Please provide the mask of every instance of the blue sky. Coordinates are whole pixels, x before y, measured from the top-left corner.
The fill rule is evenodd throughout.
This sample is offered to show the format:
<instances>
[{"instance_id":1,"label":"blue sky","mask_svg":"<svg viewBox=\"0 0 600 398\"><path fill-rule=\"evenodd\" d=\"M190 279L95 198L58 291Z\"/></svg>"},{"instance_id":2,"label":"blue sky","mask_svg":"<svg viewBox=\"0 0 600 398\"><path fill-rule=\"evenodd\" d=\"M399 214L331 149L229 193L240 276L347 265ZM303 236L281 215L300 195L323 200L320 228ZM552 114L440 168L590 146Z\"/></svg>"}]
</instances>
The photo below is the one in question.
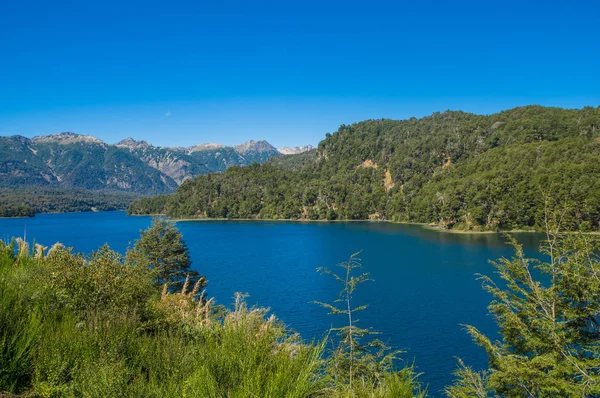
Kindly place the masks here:
<instances>
[{"instance_id":1,"label":"blue sky","mask_svg":"<svg viewBox=\"0 0 600 398\"><path fill-rule=\"evenodd\" d=\"M129 136L159 145L188 145L205 142L238 143L251 139L265 139L277 146L315 144L340 125L371 118L406 118L448 109L490 113L520 105L535 104L575 108L600 105L600 6L596 1L552 2L515 1L313 2L93 1L21 1L5 1L0 8L0 135L20 134L28 136L68 131L93 135L111 143Z\"/></svg>"}]
</instances>

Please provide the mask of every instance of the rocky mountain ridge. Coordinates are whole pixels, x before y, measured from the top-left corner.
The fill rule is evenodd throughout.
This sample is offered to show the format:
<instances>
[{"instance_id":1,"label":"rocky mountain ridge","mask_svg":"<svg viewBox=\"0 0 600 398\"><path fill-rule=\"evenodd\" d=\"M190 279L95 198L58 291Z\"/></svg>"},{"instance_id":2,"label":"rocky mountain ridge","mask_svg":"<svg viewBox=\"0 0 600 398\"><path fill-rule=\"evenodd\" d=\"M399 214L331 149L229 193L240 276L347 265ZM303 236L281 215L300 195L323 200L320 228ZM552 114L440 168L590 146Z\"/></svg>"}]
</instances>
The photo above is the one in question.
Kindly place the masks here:
<instances>
[{"instance_id":1,"label":"rocky mountain ridge","mask_svg":"<svg viewBox=\"0 0 600 398\"><path fill-rule=\"evenodd\" d=\"M34 186L64 188L77 188L97 190L119 190L144 194L156 194L172 192L177 186L197 175L223 171L227 168L235 165L242 166L256 162L261 163L273 157L283 155L277 149L265 141L249 141L243 144L232 146L210 143L184 147L157 147L145 141L129 137L114 144L108 144L95 137L68 132L36 137L30 139L22 136L0 137L0 187L9 188Z\"/></svg>"},{"instance_id":2,"label":"rocky mountain ridge","mask_svg":"<svg viewBox=\"0 0 600 398\"><path fill-rule=\"evenodd\" d=\"M313 145L308 145L292 147L286 147L278 148L278 150L281 154L286 155L298 154L302 153L307 152L314 149Z\"/></svg>"}]
</instances>

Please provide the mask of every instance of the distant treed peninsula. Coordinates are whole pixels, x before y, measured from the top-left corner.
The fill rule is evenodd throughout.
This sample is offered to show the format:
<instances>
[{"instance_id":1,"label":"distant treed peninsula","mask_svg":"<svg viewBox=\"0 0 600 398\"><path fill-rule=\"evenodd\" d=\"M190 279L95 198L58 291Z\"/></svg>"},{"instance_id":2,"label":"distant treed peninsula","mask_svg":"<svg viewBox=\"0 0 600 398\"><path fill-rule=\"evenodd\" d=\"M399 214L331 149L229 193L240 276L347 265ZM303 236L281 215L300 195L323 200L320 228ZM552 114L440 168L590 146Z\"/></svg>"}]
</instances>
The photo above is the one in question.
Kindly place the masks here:
<instances>
[{"instance_id":1,"label":"distant treed peninsula","mask_svg":"<svg viewBox=\"0 0 600 398\"><path fill-rule=\"evenodd\" d=\"M600 108L587 107L580 110L527 106L485 116L456 111L447 111L419 119L397 120L382 119L341 126L335 134L327 134L317 149L299 154L275 158L261 165L255 164L245 167L231 167L224 172L198 176L181 184L174 194L136 200L129 208L129 214L164 214L173 218L286 219L307 220L386 220L435 224L441 228L461 230L493 230L536 229L542 225L548 207L565 209L564 220L572 230L597 231L600 226Z\"/></svg>"}]
</instances>

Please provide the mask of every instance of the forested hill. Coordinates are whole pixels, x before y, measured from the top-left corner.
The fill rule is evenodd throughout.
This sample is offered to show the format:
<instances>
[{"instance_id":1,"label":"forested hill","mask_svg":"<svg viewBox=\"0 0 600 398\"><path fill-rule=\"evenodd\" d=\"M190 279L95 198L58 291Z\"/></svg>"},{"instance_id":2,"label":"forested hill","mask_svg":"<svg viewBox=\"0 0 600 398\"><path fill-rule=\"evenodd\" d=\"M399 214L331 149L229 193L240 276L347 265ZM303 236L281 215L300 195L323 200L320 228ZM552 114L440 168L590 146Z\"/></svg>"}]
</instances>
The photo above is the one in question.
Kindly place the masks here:
<instances>
[{"instance_id":1,"label":"forested hill","mask_svg":"<svg viewBox=\"0 0 600 398\"><path fill-rule=\"evenodd\" d=\"M540 227L547 197L556 206L568 206L574 227L586 230L599 230L600 217L600 108L587 107L578 111L528 105L487 116L451 111L400 121L386 119L370 120L347 126L343 125L333 134L327 134L316 150L269 161L265 164L230 168L224 173L201 176L182 184L174 194L136 201L129 207L132 214L162 213L175 218L194 217L286 219L373 219L433 223L445 228L489 230Z\"/></svg>"}]
</instances>

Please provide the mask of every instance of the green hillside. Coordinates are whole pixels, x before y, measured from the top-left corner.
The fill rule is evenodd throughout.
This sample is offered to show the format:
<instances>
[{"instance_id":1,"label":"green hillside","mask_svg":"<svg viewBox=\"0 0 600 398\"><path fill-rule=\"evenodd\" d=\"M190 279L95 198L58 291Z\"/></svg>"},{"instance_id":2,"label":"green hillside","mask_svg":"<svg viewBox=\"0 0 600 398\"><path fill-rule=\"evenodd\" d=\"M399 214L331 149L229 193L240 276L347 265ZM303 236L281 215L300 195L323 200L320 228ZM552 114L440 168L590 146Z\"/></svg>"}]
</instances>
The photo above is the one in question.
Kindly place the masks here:
<instances>
[{"instance_id":1,"label":"green hillside","mask_svg":"<svg viewBox=\"0 0 600 398\"><path fill-rule=\"evenodd\" d=\"M597 163L600 153L600 108L587 107L579 110L526 106L487 116L451 111L400 121L386 119L366 121L347 126L343 125L333 134L328 134L315 151L273 159L262 165L229 168L225 173L200 176L181 185L174 194L135 202L129 207L132 214L162 213L175 218L194 217L330 220L336 219L351 220L368 219L431 223L447 228L483 230L535 228L541 225L545 203L569 207L573 229L598 230L600 221L599 186L600 170Z\"/></svg>"}]
</instances>

